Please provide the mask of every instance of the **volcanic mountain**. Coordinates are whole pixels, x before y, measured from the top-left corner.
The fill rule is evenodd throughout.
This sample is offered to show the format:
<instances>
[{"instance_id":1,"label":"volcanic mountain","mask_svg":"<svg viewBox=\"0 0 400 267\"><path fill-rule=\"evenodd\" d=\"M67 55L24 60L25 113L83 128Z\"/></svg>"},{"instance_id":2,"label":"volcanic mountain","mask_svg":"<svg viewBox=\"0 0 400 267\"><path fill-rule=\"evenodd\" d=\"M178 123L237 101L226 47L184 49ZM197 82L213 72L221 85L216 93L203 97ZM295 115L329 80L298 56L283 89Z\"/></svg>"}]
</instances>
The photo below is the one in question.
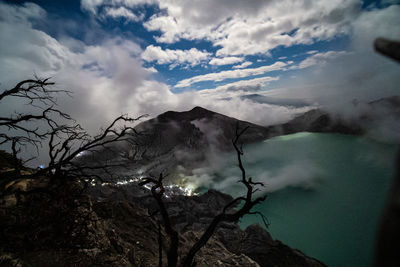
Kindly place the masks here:
<instances>
[{"instance_id":1,"label":"volcanic mountain","mask_svg":"<svg viewBox=\"0 0 400 267\"><path fill-rule=\"evenodd\" d=\"M241 129L248 127L248 129L243 135L241 139L243 143L247 143L260 141L268 137L268 132L265 127L239 120L200 107L196 107L189 111L181 112L168 111L162 114L153 119L143 122L136 127L136 130L145 134L153 146L156 146L158 150L165 152L177 147L184 147L190 149L201 150L212 146L216 149L225 151L232 149L232 140L235 136L236 125Z\"/></svg>"},{"instance_id":2,"label":"volcanic mountain","mask_svg":"<svg viewBox=\"0 0 400 267\"><path fill-rule=\"evenodd\" d=\"M120 156L129 161L129 169L144 173L151 171L155 174L159 172L173 173L178 165L189 170L201 165L210 153L223 153L233 150L232 140L235 136L237 126L239 130L249 127L241 138L242 144L258 142L272 137L300 132L311 132L334 133L358 135L368 132L370 128L384 122L400 112L400 97L391 97L364 104L353 104L353 114L345 116L335 114L319 109L313 109L297 116L288 122L279 125L263 126L240 120L200 107L196 107L188 111L181 112L169 111L163 113L152 119L140 123L134 128L140 135L132 135L128 142L116 145L112 158L116 159ZM107 153L102 152L101 158Z\"/></svg>"},{"instance_id":3,"label":"volcanic mountain","mask_svg":"<svg viewBox=\"0 0 400 267\"><path fill-rule=\"evenodd\" d=\"M240 140L244 143L249 143L261 141L269 137L269 132L267 128L249 122L238 120L200 107L196 107L191 110L182 112L168 111L152 119L142 122L134 128L141 135L133 137L135 140L135 145L121 147L126 155L147 171L162 171L174 169L177 166L193 167L198 163L204 161L207 153L214 152L226 152L233 149L232 140L235 136L236 126L239 129L248 128Z\"/></svg>"}]
</instances>

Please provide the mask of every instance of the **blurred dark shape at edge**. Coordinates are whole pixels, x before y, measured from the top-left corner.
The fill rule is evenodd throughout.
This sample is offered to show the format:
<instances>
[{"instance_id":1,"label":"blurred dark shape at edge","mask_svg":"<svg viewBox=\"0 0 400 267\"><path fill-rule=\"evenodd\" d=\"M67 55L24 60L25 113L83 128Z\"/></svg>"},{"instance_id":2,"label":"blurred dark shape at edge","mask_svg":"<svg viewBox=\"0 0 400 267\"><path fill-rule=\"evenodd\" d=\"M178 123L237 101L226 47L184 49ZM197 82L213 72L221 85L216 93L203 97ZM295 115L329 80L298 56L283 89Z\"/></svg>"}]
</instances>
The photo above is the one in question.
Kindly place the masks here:
<instances>
[{"instance_id":1,"label":"blurred dark shape at edge","mask_svg":"<svg viewBox=\"0 0 400 267\"><path fill-rule=\"evenodd\" d=\"M392 183L379 225L376 242L374 263L373 267L395 267L400 266L400 254L399 256L400 248L400 149L396 156L395 166L396 170L394 179ZM400 63L400 42L381 38L377 38L374 43L374 47L376 51Z\"/></svg>"},{"instance_id":2,"label":"blurred dark shape at edge","mask_svg":"<svg viewBox=\"0 0 400 267\"><path fill-rule=\"evenodd\" d=\"M390 58L399 62L400 62L400 41L396 41L390 40L383 38L377 38L374 42L374 47L376 51Z\"/></svg>"}]
</instances>

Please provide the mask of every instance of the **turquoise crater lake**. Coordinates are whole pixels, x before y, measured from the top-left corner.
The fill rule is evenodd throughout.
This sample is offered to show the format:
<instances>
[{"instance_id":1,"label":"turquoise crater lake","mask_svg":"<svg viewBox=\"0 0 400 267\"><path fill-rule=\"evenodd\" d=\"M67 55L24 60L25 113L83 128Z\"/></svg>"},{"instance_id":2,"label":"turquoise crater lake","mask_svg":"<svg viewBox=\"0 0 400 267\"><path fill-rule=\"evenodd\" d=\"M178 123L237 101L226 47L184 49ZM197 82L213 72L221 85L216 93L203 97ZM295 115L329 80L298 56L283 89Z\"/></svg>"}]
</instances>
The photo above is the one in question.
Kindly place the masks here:
<instances>
[{"instance_id":1,"label":"turquoise crater lake","mask_svg":"<svg viewBox=\"0 0 400 267\"><path fill-rule=\"evenodd\" d=\"M270 222L269 230L273 237L280 240L290 246L299 249L308 255L316 258L333 267L356 266L369 266L372 260L375 234L379 218L394 171L393 165L396 149L395 145L378 143L368 138L335 134L298 133L269 139L261 143L244 146L244 164L248 174L256 181L263 181L269 198L255 209L264 213ZM208 184L203 186L212 187L233 195L241 194L243 188L237 183L240 173L235 164L235 156L224 157L223 163L216 163L212 170L207 170L210 175ZM246 216L241 222L242 228L256 221L262 225L261 219L256 216Z\"/></svg>"}]
</instances>

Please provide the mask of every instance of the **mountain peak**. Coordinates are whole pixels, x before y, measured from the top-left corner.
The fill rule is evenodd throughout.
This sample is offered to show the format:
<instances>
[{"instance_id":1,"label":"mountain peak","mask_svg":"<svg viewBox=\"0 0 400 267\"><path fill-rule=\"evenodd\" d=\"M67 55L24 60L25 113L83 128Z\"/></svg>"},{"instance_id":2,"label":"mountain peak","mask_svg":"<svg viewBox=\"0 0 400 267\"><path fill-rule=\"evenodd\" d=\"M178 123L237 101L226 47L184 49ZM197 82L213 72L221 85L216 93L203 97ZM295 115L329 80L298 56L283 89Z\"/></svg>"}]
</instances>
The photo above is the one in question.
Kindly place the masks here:
<instances>
[{"instance_id":1,"label":"mountain peak","mask_svg":"<svg viewBox=\"0 0 400 267\"><path fill-rule=\"evenodd\" d=\"M190 112L207 111L210 111L200 106L195 106L194 108L189 111Z\"/></svg>"},{"instance_id":2,"label":"mountain peak","mask_svg":"<svg viewBox=\"0 0 400 267\"><path fill-rule=\"evenodd\" d=\"M264 140L268 135L268 130L264 127L230 117L204 108L197 106L190 110L181 112L168 111L160 115L153 119L143 122L137 126L137 131L146 130L148 134L146 138L149 138L151 144L151 148L147 149L147 155L151 155L152 151L159 154L167 154L174 150L190 151L195 150L204 151L211 147L216 148L222 151L233 149L231 140L234 138L236 124L240 123L240 127L251 126L242 137L241 142L247 143Z\"/></svg>"},{"instance_id":3,"label":"mountain peak","mask_svg":"<svg viewBox=\"0 0 400 267\"><path fill-rule=\"evenodd\" d=\"M209 117L217 113L209 110L199 106L197 106L195 107L189 111L187 111L187 113L196 118L205 117Z\"/></svg>"},{"instance_id":4,"label":"mountain peak","mask_svg":"<svg viewBox=\"0 0 400 267\"><path fill-rule=\"evenodd\" d=\"M158 116L158 119L175 120L194 120L213 116L216 113L199 106L197 106L192 109L188 111L179 112L173 111L168 111Z\"/></svg>"}]
</instances>

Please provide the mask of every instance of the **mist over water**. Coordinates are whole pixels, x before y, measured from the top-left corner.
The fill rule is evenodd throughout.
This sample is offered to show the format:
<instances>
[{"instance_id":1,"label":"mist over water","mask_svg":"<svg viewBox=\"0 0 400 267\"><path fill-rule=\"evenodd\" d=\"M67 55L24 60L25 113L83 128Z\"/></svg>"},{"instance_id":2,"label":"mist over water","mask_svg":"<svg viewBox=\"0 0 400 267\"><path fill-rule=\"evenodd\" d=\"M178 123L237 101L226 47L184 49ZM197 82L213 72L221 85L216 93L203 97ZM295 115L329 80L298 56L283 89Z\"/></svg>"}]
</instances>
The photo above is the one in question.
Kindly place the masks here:
<instances>
[{"instance_id":1,"label":"mist over water","mask_svg":"<svg viewBox=\"0 0 400 267\"><path fill-rule=\"evenodd\" d=\"M396 149L395 145L378 143L364 137L347 136L335 134L299 133L271 139L244 147L244 163L247 173L256 181L261 181L265 183L264 193L268 193L268 199L255 209L263 212L271 223L269 230L274 238L282 241L286 244L322 261L329 266L369 266L372 261L375 232L379 218L394 171L393 165ZM205 188L215 188L233 195L243 194L243 186L237 183L240 175L234 154L210 160L211 168L195 170L196 175L189 177L189 183ZM242 228L256 221L262 225L261 219L255 216L247 216L241 221Z\"/></svg>"}]
</instances>

